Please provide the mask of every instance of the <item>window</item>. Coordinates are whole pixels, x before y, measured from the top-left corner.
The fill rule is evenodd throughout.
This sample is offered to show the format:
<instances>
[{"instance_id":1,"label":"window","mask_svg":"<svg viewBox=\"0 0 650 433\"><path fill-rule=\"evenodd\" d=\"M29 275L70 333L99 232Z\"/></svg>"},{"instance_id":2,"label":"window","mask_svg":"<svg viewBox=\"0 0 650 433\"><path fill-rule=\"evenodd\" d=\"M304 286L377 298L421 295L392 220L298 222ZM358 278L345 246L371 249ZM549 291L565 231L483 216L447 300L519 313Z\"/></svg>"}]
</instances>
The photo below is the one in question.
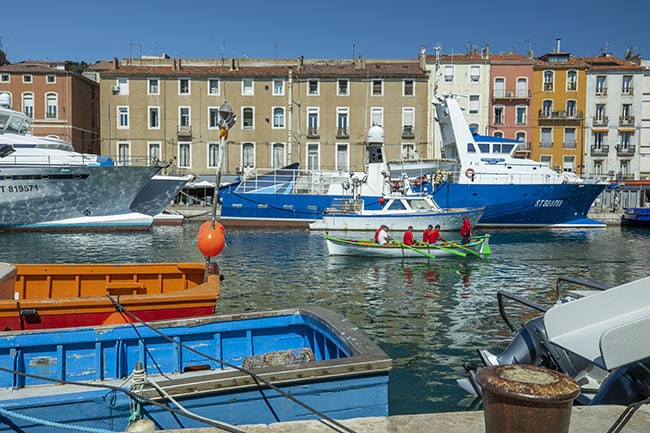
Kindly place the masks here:
<instances>
[{"instance_id":1,"label":"window","mask_svg":"<svg viewBox=\"0 0 650 433\"><path fill-rule=\"evenodd\" d=\"M189 95L190 93L190 83L189 79L185 78L179 78L179 94L184 95Z\"/></svg>"},{"instance_id":2,"label":"window","mask_svg":"<svg viewBox=\"0 0 650 433\"><path fill-rule=\"evenodd\" d=\"M190 125L190 107L179 107L179 125L182 127L189 127Z\"/></svg>"},{"instance_id":3,"label":"window","mask_svg":"<svg viewBox=\"0 0 650 433\"><path fill-rule=\"evenodd\" d=\"M548 70L543 72L543 91L553 91L554 85L554 71L548 71Z\"/></svg>"},{"instance_id":4,"label":"window","mask_svg":"<svg viewBox=\"0 0 650 433\"><path fill-rule=\"evenodd\" d=\"M337 107L337 137L348 137L349 135L348 125L349 119L349 109L346 107Z\"/></svg>"},{"instance_id":5,"label":"window","mask_svg":"<svg viewBox=\"0 0 650 433\"><path fill-rule=\"evenodd\" d=\"M33 78L31 74L26 74L22 75L22 82L25 83L31 83L33 82Z\"/></svg>"},{"instance_id":6,"label":"window","mask_svg":"<svg viewBox=\"0 0 650 433\"><path fill-rule=\"evenodd\" d=\"M516 92L516 96L519 98L527 98L528 96L528 83L527 78L519 78L518 77L516 86L517 86Z\"/></svg>"},{"instance_id":7,"label":"window","mask_svg":"<svg viewBox=\"0 0 650 433\"><path fill-rule=\"evenodd\" d=\"M282 107L274 107L273 110L273 121L272 128L275 129L281 129L285 128L285 109Z\"/></svg>"},{"instance_id":8,"label":"window","mask_svg":"<svg viewBox=\"0 0 650 433\"><path fill-rule=\"evenodd\" d=\"M548 148L552 147L552 128L543 127L545 128L541 128L540 147Z\"/></svg>"},{"instance_id":9,"label":"window","mask_svg":"<svg viewBox=\"0 0 650 433\"><path fill-rule=\"evenodd\" d=\"M551 117L553 109L553 101L551 100L544 100L542 104L542 113L543 117L547 118Z\"/></svg>"},{"instance_id":10,"label":"window","mask_svg":"<svg viewBox=\"0 0 650 433\"><path fill-rule=\"evenodd\" d=\"M211 95L219 95L220 93L220 86L219 79L217 78L209 78L208 81L208 94Z\"/></svg>"},{"instance_id":11,"label":"window","mask_svg":"<svg viewBox=\"0 0 650 433\"><path fill-rule=\"evenodd\" d=\"M401 146L401 157L404 159L413 159L417 158L416 152L415 149L415 145L412 143L403 143Z\"/></svg>"},{"instance_id":12,"label":"window","mask_svg":"<svg viewBox=\"0 0 650 433\"><path fill-rule=\"evenodd\" d=\"M341 171L349 171L348 145L346 144L340 143L336 145L336 165L335 169Z\"/></svg>"},{"instance_id":13,"label":"window","mask_svg":"<svg viewBox=\"0 0 650 433\"><path fill-rule=\"evenodd\" d=\"M254 129L254 108L252 107L243 107L242 110L242 129L246 129L250 130Z\"/></svg>"},{"instance_id":14,"label":"window","mask_svg":"<svg viewBox=\"0 0 650 433\"><path fill-rule=\"evenodd\" d=\"M147 157L148 157L149 164L153 164L155 163L161 159L161 143L159 142L151 142L149 143L148 144L148 153Z\"/></svg>"},{"instance_id":15,"label":"window","mask_svg":"<svg viewBox=\"0 0 650 433\"><path fill-rule=\"evenodd\" d=\"M568 117L576 117L577 113L577 107L576 109L577 104L575 100L567 100L566 103L566 112Z\"/></svg>"},{"instance_id":16,"label":"window","mask_svg":"<svg viewBox=\"0 0 650 433\"><path fill-rule=\"evenodd\" d=\"M129 80L126 78L118 78L117 80L118 90L118 94L121 95L129 95Z\"/></svg>"},{"instance_id":17,"label":"window","mask_svg":"<svg viewBox=\"0 0 650 433\"><path fill-rule=\"evenodd\" d=\"M520 146L519 144L519 149L522 150L526 150L526 133L524 132L517 132L515 136L515 138L516 140L521 142Z\"/></svg>"},{"instance_id":18,"label":"window","mask_svg":"<svg viewBox=\"0 0 650 433\"><path fill-rule=\"evenodd\" d=\"M211 129L215 129L219 128L219 108L217 107L209 107L208 110L208 128Z\"/></svg>"},{"instance_id":19,"label":"window","mask_svg":"<svg viewBox=\"0 0 650 433\"><path fill-rule=\"evenodd\" d=\"M622 93L625 94L632 94L632 76L626 75L622 77Z\"/></svg>"},{"instance_id":20,"label":"window","mask_svg":"<svg viewBox=\"0 0 650 433\"><path fill-rule=\"evenodd\" d=\"M272 146L272 168L276 169L281 168L285 166L285 147L283 143L274 143Z\"/></svg>"},{"instance_id":21,"label":"window","mask_svg":"<svg viewBox=\"0 0 650 433\"><path fill-rule=\"evenodd\" d=\"M308 136L314 137L319 136L319 109L316 107L307 107L307 132Z\"/></svg>"},{"instance_id":22,"label":"window","mask_svg":"<svg viewBox=\"0 0 650 433\"><path fill-rule=\"evenodd\" d=\"M34 117L34 97L32 93L25 93L22 97L22 101L23 113L28 116L32 118Z\"/></svg>"},{"instance_id":23,"label":"window","mask_svg":"<svg viewBox=\"0 0 650 433\"><path fill-rule=\"evenodd\" d=\"M605 95L607 94L606 81L606 76L597 76L596 79L596 90L595 88L596 95Z\"/></svg>"},{"instance_id":24,"label":"window","mask_svg":"<svg viewBox=\"0 0 650 433\"><path fill-rule=\"evenodd\" d=\"M476 65L471 65L470 68L470 82L477 83L480 81L480 66Z\"/></svg>"},{"instance_id":25,"label":"window","mask_svg":"<svg viewBox=\"0 0 650 433\"><path fill-rule=\"evenodd\" d=\"M183 168L191 168L191 142L178 142L178 152L177 163L178 167Z\"/></svg>"},{"instance_id":26,"label":"window","mask_svg":"<svg viewBox=\"0 0 650 433\"><path fill-rule=\"evenodd\" d=\"M567 71L567 91L576 91L577 89L577 72L574 70L569 70L571 71Z\"/></svg>"},{"instance_id":27,"label":"window","mask_svg":"<svg viewBox=\"0 0 650 433\"><path fill-rule=\"evenodd\" d=\"M375 126L375 125L384 127L383 126L383 108L381 107L371 107L371 111L370 112L371 118L370 120L371 126Z\"/></svg>"},{"instance_id":28,"label":"window","mask_svg":"<svg viewBox=\"0 0 650 433\"><path fill-rule=\"evenodd\" d=\"M564 156L563 159L563 166L562 170L565 172L573 172L574 170L574 165L575 157L573 156Z\"/></svg>"},{"instance_id":29,"label":"window","mask_svg":"<svg viewBox=\"0 0 650 433\"><path fill-rule=\"evenodd\" d=\"M10 82L10 75L8 74L0 74L0 82L6 83Z\"/></svg>"},{"instance_id":30,"label":"window","mask_svg":"<svg viewBox=\"0 0 650 433\"><path fill-rule=\"evenodd\" d=\"M382 96L383 94L383 80L375 79L373 80L372 81L372 95L375 96Z\"/></svg>"},{"instance_id":31,"label":"window","mask_svg":"<svg viewBox=\"0 0 650 433\"><path fill-rule=\"evenodd\" d=\"M316 96L319 95L319 81L314 79L312 79L308 81L308 94L312 96Z\"/></svg>"},{"instance_id":32,"label":"window","mask_svg":"<svg viewBox=\"0 0 650 433\"><path fill-rule=\"evenodd\" d=\"M619 141L621 149L625 149L626 150L628 149L630 145L632 140L631 140L633 133L629 132L620 132L619 135Z\"/></svg>"},{"instance_id":33,"label":"window","mask_svg":"<svg viewBox=\"0 0 650 433\"><path fill-rule=\"evenodd\" d=\"M282 79L273 79L272 86L273 84L273 95L277 95L279 96L284 95L284 80Z\"/></svg>"},{"instance_id":34,"label":"window","mask_svg":"<svg viewBox=\"0 0 650 433\"><path fill-rule=\"evenodd\" d=\"M320 170L319 155L319 148L318 144L312 143L307 144L307 170Z\"/></svg>"},{"instance_id":35,"label":"window","mask_svg":"<svg viewBox=\"0 0 650 433\"><path fill-rule=\"evenodd\" d=\"M478 114L480 105L479 104L479 95L470 95L469 98L469 114Z\"/></svg>"},{"instance_id":36,"label":"window","mask_svg":"<svg viewBox=\"0 0 650 433\"><path fill-rule=\"evenodd\" d=\"M517 106L516 109L516 124L519 125L525 125L526 123L526 119L527 107L525 106Z\"/></svg>"},{"instance_id":37,"label":"window","mask_svg":"<svg viewBox=\"0 0 650 433\"><path fill-rule=\"evenodd\" d=\"M338 79L337 82L337 95L342 96L348 96L349 94L349 80L345 79Z\"/></svg>"},{"instance_id":38,"label":"window","mask_svg":"<svg viewBox=\"0 0 650 433\"><path fill-rule=\"evenodd\" d=\"M56 119L58 116L58 98L56 94L52 93L48 93L46 96L46 118L51 119Z\"/></svg>"},{"instance_id":39,"label":"window","mask_svg":"<svg viewBox=\"0 0 650 433\"><path fill-rule=\"evenodd\" d=\"M148 79L148 94L151 95L158 95L159 93L159 79L155 78L150 78L152 79Z\"/></svg>"},{"instance_id":40,"label":"window","mask_svg":"<svg viewBox=\"0 0 650 433\"><path fill-rule=\"evenodd\" d=\"M597 150L602 150L605 143L605 132L594 132L594 149Z\"/></svg>"},{"instance_id":41,"label":"window","mask_svg":"<svg viewBox=\"0 0 650 433\"><path fill-rule=\"evenodd\" d=\"M595 160L593 164L593 174L597 176L599 176L603 174L603 161L601 160Z\"/></svg>"},{"instance_id":42,"label":"window","mask_svg":"<svg viewBox=\"0 0 650 433\"><path fill-rule=\"evenodd\" d=\"M117 107L118 115L117 114L118 122L118 126L117 124L118 129L125 129L129 127L129 107Z\"/></svg>"},{"instance_id":43,"label":"window","mask_svg":"<svg viewBox=\"0 0 650 433\"><path fill-rule=\"evenodd\" d=\"M207 149L208 153L208 157L207 159L208 163L208 167L217 167L219 162L218 160L219 148L219 143L208 143L208 147Z\"/></svg>"},{"instance_id":44,"label":"window","mask_svg":"<svg viewBox=\"0 0 650 433\"><path fill-rule=\"evenodd\" d=\"M505 112L504 107L499 105L500 106L494 106L494 124L497 125L504 125L505 121L504 110Z\"/></svg>"},{"instance_id":45,"label":"window","mask_svg":"<svg viewBox=\"0 0 650 433\"><path fill-rule=\"evenodd\" d=\"M242 81L242 95L249 96L250 96L254 95L254 83L253 79L249 78L243 78Z\"/></svg>"},{"instance_id":46,"label":"window","mask_svg":"<svg viewBox=\"0 0 650 433\"><path fill-rule=\"evenodd\" d=\"M242 143L242 167L255 167L255 149L253 143Z\"/></svg>"},{"instance_id":47,"label":"window","mask_svg":"<svg viewBox=\"0 0 650 433\"><path fill-rule=\"evenodd\" d=\"M56 82L56 75L52 74L47 74L46 77L46 83L49 84L55 84Z\"/></svg>"},{"instance_id":48,"label":"window","mask_svg":"<svg viewBox=\"0 0 650 433\"><path fill-rule=\"evenodd\" d=\"M454 77L454 66L452 65L445 65L444 68L444 81L447 82L452 82Z\"/></svg>"},{"instance_id":49,"label":"window","mask_svg":"<svg viewBox=\"0 0 650 433\"><path fill-rule=\"evenodd\" d=\"M117 142L117 165L126 166L130 165L131 156L130 147L130 143L126 142Z\"/></svg>"},{"instance_id":50,"label":"window","mask_svg":"<svg viewBox=\"0 0 650 433\"><path fill-rule=\"evenodd\" d=\"M160 128L160 124L159 107L149 107L148 114L149 112L148 121L148 129L158 129Z\"/></svg>"},{"instance_id":51,"label":"window","mask_svg":"<svg viewBox=\"0 0 650 433\"><path fill-rule=\"evenodd\" d=\"M540 162L550 168L552 165L552 156L548 155L541 155L540 158Z\"/></svg>"},{"instance_id":52,"label":"window","mask_svg":"<svg viewBox=\"0 0 650 433\"><path fill-rule=\"evenodd\" d=\"M503 78L495 78L494 83L494 91L493 96L496 98L503 98L505 95L505 79Z\"/></svg>"},{"instance_id":53,"label":"window","mask_svg":"<svg viewBox=\"0 0 650 433\"><path fill-rule=\"evenodd\" d=\"M601 123L605 121L606 117L606 110L605 112L606 105L604 104L596 104L594 120L599 123Z\"/></svg>"},{"instance_id":54,"label":"window","mask_svg":"<svg viewBox=\"0 0 650 433\"><path fill-rule=\"evenodd\" d=\"M402 136L410 137L414 136L414 119L415 109L412 107L403 107L402 112Z\"/></svg>"},{"instance_id":55,"label":"window","mask_svg":"<svg viewBox=\"0 0 650 433\"><path fill-rule=\"evenodd\" d=\"M564 131L564 143L563 147L566 148L575 149L576 147L576 128L565 128Z\"/></svg>"},{"instance_id":56,"label":"window","mask_svg":"<svg viewBox=\"0 0 650 433\"><path fill-rule=\"evenodd\" d=\"M414 96L415 94L415 85L414 80L404 80L403 83L403 96Z\"/></svg>"}]
</instances>

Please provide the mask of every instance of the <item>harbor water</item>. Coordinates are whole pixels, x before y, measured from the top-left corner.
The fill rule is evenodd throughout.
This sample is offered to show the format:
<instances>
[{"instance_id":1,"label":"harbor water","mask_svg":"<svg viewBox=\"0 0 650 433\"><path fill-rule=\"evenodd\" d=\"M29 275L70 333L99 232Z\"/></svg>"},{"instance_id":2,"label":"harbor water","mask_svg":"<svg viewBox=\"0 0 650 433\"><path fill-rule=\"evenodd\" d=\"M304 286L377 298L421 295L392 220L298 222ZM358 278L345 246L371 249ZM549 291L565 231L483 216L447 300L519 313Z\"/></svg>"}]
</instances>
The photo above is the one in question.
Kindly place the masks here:
<instances>
[{"instance_id":1,"label":"harbor water","mask_svg":"<svg viewBox=\"0 0 650 433\"><path fill-rule=\"evenodd\" d=\"M553 302L556 278L560 276L569 276L611 285L615 285L649 275L650 230L610 226L605 229L491 230L492 256L486 260L475 257L428 260L372 259L328 256L323 232L303 230L227 230L227 248L216 258L224 278L217 313L248 312L311 305L328 308L344 316L361 328L394 359L394 369L390 376L389 405L391 415L445 412L473 409L476 405L456 384L457 372L465 361L478 361L476 349L502 350L513 336L499 316L496 299L497 290L504 289L548 305ZM204 260L196 244L196 236L200 223L190 221L181 226L162 226L143 233L1 233L0 262L35 263L195 261ZM370 233L348 233L344 237L371 237Z\"/></svg>"}]
</instances>

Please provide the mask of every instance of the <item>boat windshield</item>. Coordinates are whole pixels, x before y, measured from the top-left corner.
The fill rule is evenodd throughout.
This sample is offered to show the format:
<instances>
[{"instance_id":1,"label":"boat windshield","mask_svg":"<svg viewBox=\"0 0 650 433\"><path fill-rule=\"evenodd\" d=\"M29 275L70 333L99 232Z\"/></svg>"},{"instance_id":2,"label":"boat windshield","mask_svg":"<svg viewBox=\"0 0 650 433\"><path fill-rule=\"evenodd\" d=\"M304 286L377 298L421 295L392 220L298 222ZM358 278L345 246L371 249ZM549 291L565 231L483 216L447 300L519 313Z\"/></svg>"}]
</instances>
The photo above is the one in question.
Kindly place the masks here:
<instances>
[{"instance_id":1,"label":"boat windshield","mask_svg":"<svg viewBox=\"0 0 650 433\"><path fill-rule=\"evenodd\" d=\"M415 210L428 210L432 209L432 207L428 201L421 199L410 199L412 200L407 200L409 204L410 207Z\"/></svg>"}]
</instances>

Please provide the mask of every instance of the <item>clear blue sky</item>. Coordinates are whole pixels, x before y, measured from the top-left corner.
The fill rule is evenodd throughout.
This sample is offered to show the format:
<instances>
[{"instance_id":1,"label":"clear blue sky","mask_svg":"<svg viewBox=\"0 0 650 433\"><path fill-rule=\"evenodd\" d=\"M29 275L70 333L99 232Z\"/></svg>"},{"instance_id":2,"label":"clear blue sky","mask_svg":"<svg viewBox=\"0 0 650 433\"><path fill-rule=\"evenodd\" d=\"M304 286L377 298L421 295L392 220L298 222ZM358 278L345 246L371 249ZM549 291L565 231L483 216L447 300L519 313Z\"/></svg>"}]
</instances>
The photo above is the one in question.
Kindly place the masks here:
<instances>
[{"instance_id":1,"label":"clear blue sky","mask_svg":"<svg viewBox=\"0 0 650 433\"><path fill-rule=\"evenodd\" d=\"M556 38L561 38L561 50L582 57L597 55L607 50L616 56L623 57L627 48L650 59L650 0L628 0L624 2L597 0L547 0L542 2L522 0L470 0L466 1L410 0L393 1L379 0L282 1L132 0L91 1L69 0L34 0L11 9L5 8L0 27L1 46L12 63L27 60L66 60L91 62L132 56L168 54L173 57L190 58L246 57L257 58L351 58L353 54L369 58L415 58L423 45L429 54L437 44L444 54L468 52L468 48L489 45L491 52L513 51L525 55L531 48L536 56L554 50Z\"/></svg>"}]
</instances>

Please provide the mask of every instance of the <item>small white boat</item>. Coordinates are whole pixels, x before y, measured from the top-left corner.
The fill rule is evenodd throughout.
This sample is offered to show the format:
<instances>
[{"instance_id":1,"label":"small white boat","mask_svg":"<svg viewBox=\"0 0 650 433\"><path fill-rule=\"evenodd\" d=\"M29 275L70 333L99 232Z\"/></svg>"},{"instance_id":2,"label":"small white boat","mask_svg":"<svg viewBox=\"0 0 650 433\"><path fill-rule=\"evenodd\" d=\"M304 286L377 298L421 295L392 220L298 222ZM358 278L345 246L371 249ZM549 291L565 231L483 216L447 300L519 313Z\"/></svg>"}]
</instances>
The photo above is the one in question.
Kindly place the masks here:
<instances>
[{"instance_id":1,"label":"small white boat","mask_svg":"<svg viewBox=\"0 0 650 433\"><path fill-rule=\"evenodd\" d=\"M336 255L385 258L418 258L435 259L439 257L452 257L456 256L463 257L471 256L486 257L491 254L489 243L490 235L476 236L471 238L470 242L466 244L451 241L438 244L417 243L416 245L407 245L401 242L394 241L388 244L380 245L371 240L357 240L337 238L326 234L326 239L329 255Z\"/></svg>"},{"instance_id":2,"label":"small white boat","mask_svg":"<svg viewBox=\"0 0 650 433\"><path fill-rule=\"evenodd\" d=\"M459 230L465 216L469 219L472 226L476 225L483 214L485 207L469 208L441 208L429 195L396 195L379 198L381 209L371 210L365 209L364 200L360 198L352 199L334 199L330 208L326 209L321 220L310 223L310 230L375 230L384 223L392 231L405 231L410 226L417 230L422 230L429 225L440 225L442 231Z\"/></svg>"}]
</instances>

